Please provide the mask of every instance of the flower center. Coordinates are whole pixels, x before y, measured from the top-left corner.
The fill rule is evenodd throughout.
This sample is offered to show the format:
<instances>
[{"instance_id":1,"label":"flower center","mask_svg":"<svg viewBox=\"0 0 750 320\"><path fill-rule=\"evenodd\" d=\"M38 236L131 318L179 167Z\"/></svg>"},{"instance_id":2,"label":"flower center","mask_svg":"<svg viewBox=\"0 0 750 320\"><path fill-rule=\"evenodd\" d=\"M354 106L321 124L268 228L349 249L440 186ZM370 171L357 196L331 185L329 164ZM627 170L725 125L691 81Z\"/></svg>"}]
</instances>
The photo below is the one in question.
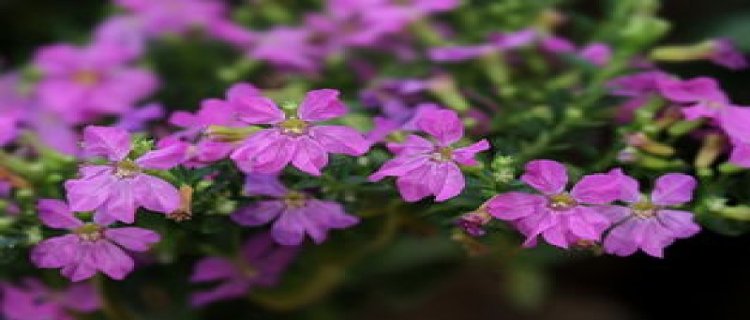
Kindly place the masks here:
<instances>
[{"instance_id":1,"label":"flower center","mask_svg":"<svg viewBox=\"0 0 750 320\"><path fill-rule=\"evenodd\" d=\"M307 122L296 118L289 118L281 123L279 126L284 134L292 135L296 136L301 135L306 133L309 126Z\"/></svg>"},{"instance_id":2,"label":"flower center","mask_svg":"<svg viewBox=\"0 0 750 320\"><path fill-rule=\"evenodd\" d=\"M548 197L548 208L549 208L555 211L566 211L574 207L578 204L576 200L570 195L566 193L559 193L561 194L553 195Z\"/></svg>"},{"instance_id":3,"label":"flower center","mask_svg":"<svg viewBox=\"0 0 750 320\"><path fill-rule=\"evenodd\" d=\"M80 71L74 74L73 77L74 82L75 82L82 85L89 86L96 84L99 80L99 75L95 72L91 71L87 71L83 70L85 71Z\"/></svg>"},{"instance_id":4,"label":"flower center","mask_svg":"<svg viewBox=\"0 0 750 320\"><path fill-rule=\"evenodd\" d=\"M140 169L134 161L128 160L124 160L119 162L115 165L115 173L114 171L115 176L121 179L128 178L132 178L136 176L136 175L140 173Z\"/></svg>"},{"instance_id":5,"label":"flower center","mask_svg":"<svg viewBox=\"0 0 750 320\"><path fill-rule=\"evenodd\" d=\"M706 100L704 101L702 101L706 106L710 108L715 110L719 110L723 108L724 106L725 105L721 103L716 101Z\"/></svg>"},{"instance_id":6,"label":"flower center","mask_svg":"<svg viewBox=\"0 0 750 320\"><path fill-rule=\"evenodd\" d=\"M658 207L649 201L645 200L644 201L638 202L630 206L633 214L637 217L642 219L646 219L655 217L658 209Z\"/></svg>"},{"instance_id":7,"label":"flower center","mask_svg":"<svg viewBox=\"0 0 750 320\"><path fill-rule=\"evenodd\" d=\"M435 150L435 151L432 156L432 160L439 162L448 162L453 160L453 150L449 147L440 147Z\"/></svg>"},{"instance_id":8,"label":"flower center","mask_svg":"<svg viewBox=\"0 0 750 320\"><path fill-rule=\"evenodd\" d=\"M306 202L306 195L300 192L290 191L284 197L283 201L287 208L295 209L300 208L305 206Z\"/></svg>"},{"instance_id":9,"label":"flower center","mask_svg":"<svg viewBox=\"0 0 750 320\"><path fill-rule=\"evenodd\" d=\"M104 228L98 225L94 224L88 223L74 230L73 229L73 233L77 235L82 240L90 242L94 242L104 238Z\"/></svg>"}]
</instances>

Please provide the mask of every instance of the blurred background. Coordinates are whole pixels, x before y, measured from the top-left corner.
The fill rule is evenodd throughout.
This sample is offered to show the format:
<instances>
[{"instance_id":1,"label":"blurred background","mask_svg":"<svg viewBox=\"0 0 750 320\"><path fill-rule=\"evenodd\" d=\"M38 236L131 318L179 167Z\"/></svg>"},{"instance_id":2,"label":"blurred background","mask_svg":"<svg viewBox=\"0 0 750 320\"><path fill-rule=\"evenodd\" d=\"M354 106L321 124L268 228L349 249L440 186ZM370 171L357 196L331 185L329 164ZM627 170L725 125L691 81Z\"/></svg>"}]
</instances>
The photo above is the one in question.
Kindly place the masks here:
<instances>
[{"instance_id":1,"label":"blurred background","mask_svg":"<svg viewBox=\"0 0 750 320\"><path fill-rule=\"evenodd\" d=\"M436 244L447 252L430 261L428 267L416 263L398 277L371 275L366 283L351 283L325 302L283 317L327 318L334 310L345 309L350 302L356 301L357 309L346 311L346 318L367 319L564 319L586 320L669 319L678 318L701 319L750 319L750 236L728 237L706 231L696 237L678 242L667 250L667 259L659 260L640 254L626 259L611 257L575 257L575 253L564 253L574 257L561 264L550 264L543 270L518 270L509 274L483 263L457 264L451 257L463 254L459 246L449 242ZM85 35L107 12L106 1L92 0L0 0L0 68L5 69L23 64L39 45L63 40L74 41ZM750 46L750 0L671 0L663 2L662 16L673 23L671 35L663 43L691 43L713 37L724 36L732 38L747 52ZM669 70L685 76L704 74L718 77L735 102L750 105L750 72L733 72L706 64L688 64L677 67L665 66ZM210 315L224 315L232 319L263 319L269 315L240 303L219 304L206 312ZM598 6L597 0L572 2L575 8L595 14ZM173 102L166 105L178 106L189 102Z\"/></svg>"}]
</instances>

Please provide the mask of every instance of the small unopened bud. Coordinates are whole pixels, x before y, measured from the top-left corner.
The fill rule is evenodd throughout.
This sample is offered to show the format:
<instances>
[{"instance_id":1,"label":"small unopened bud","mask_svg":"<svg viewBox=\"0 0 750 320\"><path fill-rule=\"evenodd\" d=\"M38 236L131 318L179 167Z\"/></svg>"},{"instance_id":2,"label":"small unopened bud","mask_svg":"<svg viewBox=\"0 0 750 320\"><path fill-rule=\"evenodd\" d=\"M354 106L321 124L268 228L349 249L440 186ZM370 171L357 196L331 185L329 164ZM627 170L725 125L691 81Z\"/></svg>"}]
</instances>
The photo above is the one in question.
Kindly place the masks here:
<instances>
[{"instance_id":1,"label":"small unopened bud","mask_svg":"<svg viewBox=\"0 0 750 320\"><path fill-rule=\"evenodd\" d=\"M253 126L243 127L231 127L212 125L205 130L204 135L205 135L213 140L224 142L235 142L242 141L248 137L251 134L261 129Z\"/></svg>"},{"instance_id":2,"label":"small unopened bud","mask_svg":"<svg viewBox=\"0 0 750 320\"><path fill-rule=\"evenodd\" d=\"M182 185L180 188L180 207L173 212L168 214L167 217L173 221L180 222L192 219L192 208L193 188L188 185Z\"/></svg>"},{"instance_id":3,"label":"small unopened bud","mask_svg":"<svg viewBox=\"0 0 750 320\"><path fill-rule=\"evenodd\" d=\"M491 221L491 217L483 205L483 206L474 211L465 214L460 217L456 223L467 235L474 237L478 237L482 236L487 232L482 228Z\"/></svg>"},{"instance_id":4,"label":"small unopened bud","mask_svg":"<svg viewBox=\"0 0 750 320\"><path fill-rule=\"evenodd\" d=\"M653 140L643 133L638 132L626 136L626 143L630 146L637 148L651 154L663 156L672 156L675 152L674 148L668 145L657 142Z\"/></svg>"},{"instance_id":5,"label":"small unopened bud","mask_svg":"<svg viewBox=\"0 0 750 320\"><path fill-rule=\"evenodd\" d=\"M696 156L694 163L694 167L701 169L705 168L709 168L724 151L726 146L726 139L722 135L718 134L708 134L704 139L701 148Z\"/></svg>"}]
</instances>

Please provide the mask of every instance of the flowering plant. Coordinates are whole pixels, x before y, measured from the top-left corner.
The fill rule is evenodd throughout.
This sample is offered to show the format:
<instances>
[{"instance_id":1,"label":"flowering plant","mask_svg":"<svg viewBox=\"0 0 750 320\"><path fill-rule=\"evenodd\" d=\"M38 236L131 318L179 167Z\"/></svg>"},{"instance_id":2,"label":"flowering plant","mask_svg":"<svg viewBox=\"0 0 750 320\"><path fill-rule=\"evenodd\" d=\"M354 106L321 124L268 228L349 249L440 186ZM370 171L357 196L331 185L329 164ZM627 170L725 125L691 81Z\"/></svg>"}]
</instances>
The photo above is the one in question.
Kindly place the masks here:
<instances>
[{"instance_id":1,"label":"flowering plant","mask_svg":"<svg viewBox=\"0 0 750 320\"><path fill-rule=\"evenodd\" d=\"M174 0L112 0L110 13L81 41L40 45L30 59L2 72L0 80L0 313L6 319L133 319L142 317L187 319L237 317L216 306L228 303L247 303L256 312L300 310L379 278L415 269L422 272L444 262L482 261L502 265L510 277L554 262L585 257L644 255L669 260L671 246L702 233L737 234L747 230L750 213L750 107L736 104L717 79L707 76L681 76L668 70L672 63L706 63L741 71L749 66L742 52L726 37L691 45L658 45L670 24L657 16L658 2L650 0L612 0L597 18L557 4L565 1L384 0L268 1Z\"/></svg>"}]
</instances>

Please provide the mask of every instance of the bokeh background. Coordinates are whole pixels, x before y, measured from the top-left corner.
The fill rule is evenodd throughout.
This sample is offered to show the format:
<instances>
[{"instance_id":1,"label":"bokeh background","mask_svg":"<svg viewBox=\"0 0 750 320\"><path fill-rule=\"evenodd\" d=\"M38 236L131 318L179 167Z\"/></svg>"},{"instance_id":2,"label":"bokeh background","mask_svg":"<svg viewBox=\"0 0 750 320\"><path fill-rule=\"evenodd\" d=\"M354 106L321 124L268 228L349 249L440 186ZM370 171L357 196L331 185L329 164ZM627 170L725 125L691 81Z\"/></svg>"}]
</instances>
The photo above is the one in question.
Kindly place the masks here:
<instances>
[{"instance_id":1,"label":"bokeh background","mask_svg":"<svg viewBox=\"0 0 750 320\"><path fill-rule=\"evenodd\" d=\"M334 314L356 319L554 319L558 320L697 319L750 319L750 236L726 237L709 231L671 246L664 261L637 254L629 258L576 256L563 263L549 265L542 270L522 270L509 274L483 263L458 264L454 258L463 254L457 245L447 242L429 244L441 249L440 254L424 253L397 276L365 273L369 280L365 283L351 283L323 302L299 311L284 314L280 317L326 319ZM38 45L64 40L73 41L83 38L107 12L106 2L97 0L0 0L0 68L5 69L24 63ZM740 48L750 52L750 0L671 0L663 2L662 16L673 23L673 30L664 43L689 43L720 36L734 38ZM202 70L214 70L192 52L182 52L165 68L180 69L181 84L170 87L160 100L173 107L195 106L199 98L219 94L224 88L184 87L203 76ZM702 74L717 76L736 102L750 105L750 71L734 72L702 63L665 66L669 70L688 77ZM226 303L206 312L213 319L264 319L272 316L242 303ZM596 15L599 5L598 0L572 1L570 7ZM149 299L161 299L156 294ZM374 256L372 264L379 263ZM174 315L165 318L180 318Z\"/></svg>"}]
</instances>

